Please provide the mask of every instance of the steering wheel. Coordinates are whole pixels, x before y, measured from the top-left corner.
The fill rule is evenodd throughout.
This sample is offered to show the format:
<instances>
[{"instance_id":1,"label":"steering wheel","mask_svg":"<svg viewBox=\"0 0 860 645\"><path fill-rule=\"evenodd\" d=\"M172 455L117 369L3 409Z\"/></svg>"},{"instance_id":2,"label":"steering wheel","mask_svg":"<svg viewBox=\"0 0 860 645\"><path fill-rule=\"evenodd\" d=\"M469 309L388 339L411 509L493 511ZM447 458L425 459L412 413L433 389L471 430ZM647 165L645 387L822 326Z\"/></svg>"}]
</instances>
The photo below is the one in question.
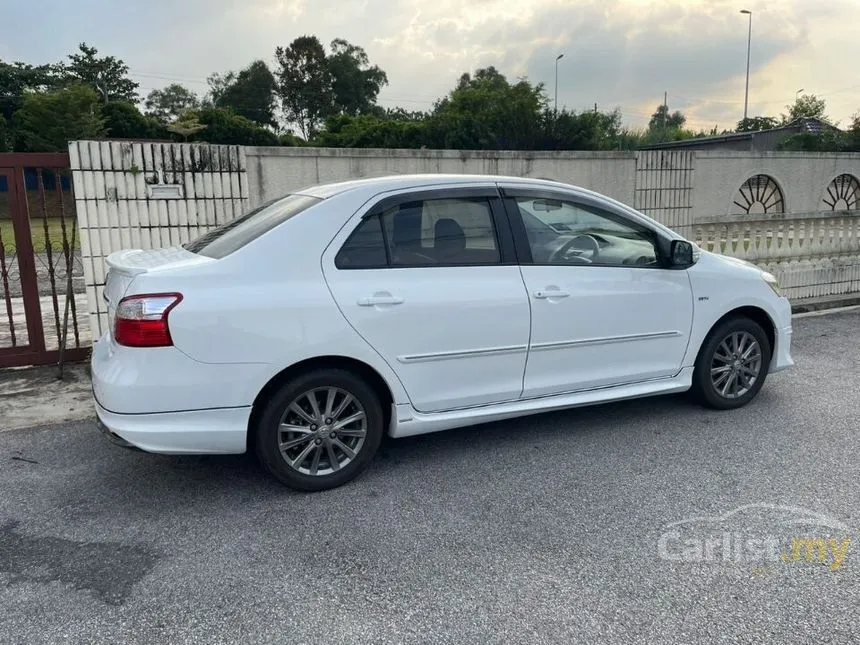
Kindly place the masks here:
<instances>
[{"instance_id":1,"label":"steering wheel","mask_svg":"<svg viewBox=\"0 0 860 645\"><path fill-rule=\"evenodd\" d=\"M597 257L599 253L599 245L597 241L592 235L582 234L574 237L566 242L560 247L552 253L549 259L549 263L564 263L579 262L585 264L591 264Z\"/></svg>"}]
</instances>

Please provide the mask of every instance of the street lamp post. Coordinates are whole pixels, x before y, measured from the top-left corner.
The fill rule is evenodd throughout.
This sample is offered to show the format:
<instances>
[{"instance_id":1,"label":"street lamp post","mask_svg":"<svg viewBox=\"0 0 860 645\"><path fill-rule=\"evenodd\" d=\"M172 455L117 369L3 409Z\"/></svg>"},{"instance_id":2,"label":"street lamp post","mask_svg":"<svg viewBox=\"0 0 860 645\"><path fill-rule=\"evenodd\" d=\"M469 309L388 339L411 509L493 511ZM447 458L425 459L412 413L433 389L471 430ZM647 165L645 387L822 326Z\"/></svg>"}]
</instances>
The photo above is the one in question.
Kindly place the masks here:
<instances>
[{"instance_id":1,"label":"street lamp post","mask_svg":"<svg viewBox=\"0 0 860 645\"><path fill-rule=\"evenodd\" d=\"M749 15L748 40L746 76L745 94L744 107L744 121L746 121L748 114L748 102L749 84L750 62L751 34L751 26L752 12L743 8L740 13Z\"/></svg>"},{"instance_id":2,"label":"street lamp post","mask_svg":"<svg viewBox=\"0 0 860 645\"><path fill-rule=\"evenodd\" d=\"M563 58L564 54L562 53L557 56L555 60L555 82L554 105L554 113L557 117L557 110L558 88L558 64L559 60Z\"/></svg>"},{"instance_id":3,"label":"street lamp post","mask_svg":"<svg viewBox=\"0 0 860 645\"><path fill-rule=\"evenodd\" d=\"M802 88L797 90L796 89L795 98L795 102L798 100L799 96L800 93L804 91L804 89Z\"/></svg>"}]
</instances>

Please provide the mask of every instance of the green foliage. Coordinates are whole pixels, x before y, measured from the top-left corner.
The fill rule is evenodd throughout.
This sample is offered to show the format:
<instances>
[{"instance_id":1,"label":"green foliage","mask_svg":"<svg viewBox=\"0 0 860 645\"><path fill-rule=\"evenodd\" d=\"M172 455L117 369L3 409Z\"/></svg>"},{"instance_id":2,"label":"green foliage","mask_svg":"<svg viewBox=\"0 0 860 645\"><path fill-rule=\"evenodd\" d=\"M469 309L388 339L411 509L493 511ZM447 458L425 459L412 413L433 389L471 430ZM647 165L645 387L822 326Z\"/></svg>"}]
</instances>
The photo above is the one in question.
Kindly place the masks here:
<instances>
[{"instance_id":1,"label":"green foliage","mask_svg":"<svg viewBox=\"0 0 860 645\"><path fill-rule=\"evenodd\" d=\"M112 101L103 106L101 110L108 136L113 138L136 139L169 139L169 133L163 124L153 117L143 115L133 104L123 101Z\"/></svg>"},{"instance_id":2,"label":"green foliage","mask_svg":"<svg viewBox=\"0 0 860 645\"><path fill-rule=\"evenodd\" d=\"M372 115L361 115L356 117L344 114L330 117L325 121L325 128L313 142L314 145L322 147L387 148L422 148L428 140L428 122L387 119L382 119Z\"/></svg>"},{"instance_id":3,"label":"green foliage","mask_svg":"<svg viewBox=\"0 0 860 645\"><path fill-rule=\"evenodd\" d=\"M858 152L860 152L860 112L853 115L851 125L845 134L846 146L847 150Z\"/></svg>"},{"instance_id":4,"label":"green foliage","mask_svg":"<svg viewBox=\"0 0 860 645\"><path fill-rule=\"evenodd\" d=\"M257 60L237 74L229 72L221 76L213 75L208 78L214 106L230 109L238 115L261 125L276 127L274 95L276 84L273 74L263 60Z\"/></svg>"},{"instance_id":5,"label":"green foliage","mask_svg":"<svg viewBox=\"0 0 860 645\"><path fill-rule=\"evenodd\" d=\"M200 122L198 114L192 110L187 110L174 121L166 126L167 130L182 137L182 141L187 141L189 136L196 134L204 129L208 126Z\"/></svg>"},{"instance_id":6,"label":"green foliage","mask_svg":"<svg viewBox=\"0 0 860 645\"><path fill-rule=\"evenodd\" d=\"M778 145L778 149L789 151L834 152L842 152L858 150L852 137L848 133L832 130L818 132L806 132L794 134L783 139Z\"/></svg>"},{"instance_id":7,"label":"green foliage","mask_svg":"<svg viewBox=\"0 0 860 645\"><path fill-rule=\"evenodd\" d=\"M303 139L291 133L285 133L278 136L278 142L280 146L291 147L297 147L306 146L307 142Z\"/></svg>"},{"instance_id":8,"label":"green foliage","mask_svg":"<svg viewBox=\"0 0 860 645\"><path fill-rule=\"evenodd\" d=\"M150 92L145 101L145 106L149 115L164 123L174 122L185 110L199 106L199 100L195 93L177 83L173 83L160 90L154 90Z\"/></svg>"},{"instance_id":9,"label":"green foliage","mask_svg":"<svg viewBox=\"0 0 860 645\"><path fill-rule=\"evenodd\" d=\"M767 130L775 128L779 126L779 121L774 117L757 116L759 117L749 117L745 119L742 119L737 123L736 132L747 132Z\"/></svg>"},{"instance_id":10,"label":"green foliage","mask_svg":"<svg viewBox=\"0 0 860 645\"><path fill-rule=\"evenodd\" d=\"M12 118L13 114L23 105L23 97L26 92L43 92L55 88L58 82L56 66L48 65L35 66L21 62L9 63L0 61L0 115L8 121Z\"/></svg>"},{"instance_id":11,"label":"green foliage","mask_svg":"<svg viewBox=\"0 0 860 645\"><path fill-rule=\"evenodd\" d=\"M670 114L666 105L661 104L652 115L647 128L652 131L674 130L680 130L686 122L686 117L679 111Z\"/></svg>"},{"instance_id":12,"label":"green foliage","mask_svg":"<svg viewBox=\"0 0 860 645\"><path fill-rule=\"evenodd\" d=\"M468 73L461 76L457 86L448 96L437 103L433 116L437 136L430 136L430 144L440 143L442 147L460 149L527 149L532 147L542 134L540 115L547 103L542 84L532 85L526 80L521 80L512 85L493 67L477 70L473 78Z\"/></svg>"},{"instance_id":13,"label":"green foliage","mask_svg":"<svg viewBox=\"0 0 860 645\"><path fill-rule=\"evenodd\" d=\"M222 108L212 107L205 107L195 110L190 110L183 115L182 121L186 123L193 123L192 119L205 128L189 136L189 140L223 144L265 146L275 146L279 145L278 137L272 132L242 117Z\"/></svg>"},{"instance_id":14,"label":"green foliage","mask_svg":"<svg viewBox=\"0 0 860 645\"><path fill-rule=\"evenodd\" d=\"M68 56L70 62L66 64L64 69L65 75L70 81L87 84L97 91L105 103L112 100L122 100L134 103L138 100L137 89L140 85L128 78L129 67L122 61L112 56L98 57L98 50L82 42L79 46L79 51Z\"/></svg>"},{"instance_id":15,"label":"green foliage","mask_svg":"<svg viewBox=\"0 0 860 645\"><path fill-rule=\"evenodd\" d=\"M323 119L332 113L333 106L332 81L323 45L315 36L301 36L293 41L287 48L277 47L275 53L279 67L276 72L278 84L277 89L283 111L288 122L297 124L302 134L306 139L316 134Z\"/></svg>"},{"instance_id":16,"label":"green foliage","mask_svg":"<svg viewBox=\"0 0 860 645\"><path fill-rule=\"evenodd\" d=\"M12 134L8 126L6 119L0 113L0 152L7 152L11 151L12 145Z\"/></svg>"},{"instance_id":17,"label":"green foliage","mask_svg":"<svg viewBox=\"0 0 860 645\"><path fill-rule=\"evenodd\" d=\"M202 102L203 107L211 107L219 101L227 89L236 79L236 72L215 72L206 77L206 82L209 86L209 90Z\"/></svg>"},{"instance_id":18,"label":"green foliage","mask_svg":"<svg viewBox=\"0 0 860 645\"><path fill-rule=\"evenodd\" d=\"M378 94L382 86L387 85L387 74L377 66L371 66L365 50L342 39L334 39L331 44L332 53L327 58L328 71L332 80L332 99L335 110L353 116L370 112L375 105Z\"/></svg>"},{"instance_id":19,"label":"green foliage","mask_svg":"<svg viewBox=\"0 0 860 645\"><path fill-rule=\"evenodd\" d=\"M547 134L539 147L545 149L604 150L617 148L621 130L621 113L617 110L607 113L588 111L580 113L570 112L563 110L555 116L553 111L547 110L543 114L544 128Z\"/></svg>"},{"instance_id":20,"label":"green foliage","mask_svg":"<svg viewBox=\"0 0 860 645\"><path fill-rule=\"evenodd\" d=\"M787 114L781 115L782 124L787 124L801 117L810 117L819 119L829 123L829 118L825 115L826 109L826 100L817 97L813 94L804 94L797 98L794 104L786 106Z\"/></svg>"},{"instance_id":21,"label":"green foliage","mask_svg":"<svg viewBox=\"0 0 860 645\"><path fill-rule=\"evenodd\" d=\"M75 84L56 91L41 93L28 93L24 95L23 105L13 118L15 149L21 151L31 151L62 152L67 151L69 140L102 138L106 133L105 125L100 110L99 98L93 89L85 85Z\"/></svg>"}]
</instances>

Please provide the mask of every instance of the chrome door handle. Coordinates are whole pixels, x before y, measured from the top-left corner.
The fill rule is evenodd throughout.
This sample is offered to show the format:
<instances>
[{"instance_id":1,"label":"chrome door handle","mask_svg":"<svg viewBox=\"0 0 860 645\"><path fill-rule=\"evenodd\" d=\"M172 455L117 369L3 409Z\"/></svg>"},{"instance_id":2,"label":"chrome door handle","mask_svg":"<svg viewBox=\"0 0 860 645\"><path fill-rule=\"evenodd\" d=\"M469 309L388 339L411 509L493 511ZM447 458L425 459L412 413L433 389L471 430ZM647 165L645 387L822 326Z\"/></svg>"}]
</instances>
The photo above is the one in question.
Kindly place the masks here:
<instances>
[{"instance_id":1,"label":"chrome door handle","mask_svg":"<svg viewBox=\"0 0 860 645\"><path fill-rule=\"evenodd\" d=\"M373 296L359 299L357 304L360 306L393 305L403 304L404 299L399 297L388 295L390 296Z\"/></svg>"},{"instance_id":2,"label":"chrome door handle","mask_svg":"<svg viewBox=\"0 0 860 645\"><path fill-rule=\"evenodd\" d=\"M570 296L569 292L561 290L538 290L533 294L536 299L561 298Z\"/></svg>"}]
</instances>

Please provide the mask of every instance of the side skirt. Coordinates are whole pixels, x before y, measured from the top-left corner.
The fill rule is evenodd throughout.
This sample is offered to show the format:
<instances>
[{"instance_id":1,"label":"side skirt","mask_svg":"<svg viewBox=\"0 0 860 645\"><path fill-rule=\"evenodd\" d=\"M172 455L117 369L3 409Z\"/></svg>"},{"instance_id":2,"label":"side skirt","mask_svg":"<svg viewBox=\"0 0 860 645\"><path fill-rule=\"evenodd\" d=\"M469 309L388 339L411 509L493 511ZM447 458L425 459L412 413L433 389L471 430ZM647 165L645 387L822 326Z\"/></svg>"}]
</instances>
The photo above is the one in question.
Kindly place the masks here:
<instances>
[{"instance_id":1,"label":"side skirt","mask_svg":"<svg viewBox=\"0 0 860 645\"><path fill-rule=\"evenodd\" d=\"M691 386L694 367L686 367L673 377L615 386L502 403L486 405L437 413L422 413L415 411L410 404L396 405L389 433L393 437L405 437L534 414L600 403L687 391Z\"/></svg>"}]
</instances>

